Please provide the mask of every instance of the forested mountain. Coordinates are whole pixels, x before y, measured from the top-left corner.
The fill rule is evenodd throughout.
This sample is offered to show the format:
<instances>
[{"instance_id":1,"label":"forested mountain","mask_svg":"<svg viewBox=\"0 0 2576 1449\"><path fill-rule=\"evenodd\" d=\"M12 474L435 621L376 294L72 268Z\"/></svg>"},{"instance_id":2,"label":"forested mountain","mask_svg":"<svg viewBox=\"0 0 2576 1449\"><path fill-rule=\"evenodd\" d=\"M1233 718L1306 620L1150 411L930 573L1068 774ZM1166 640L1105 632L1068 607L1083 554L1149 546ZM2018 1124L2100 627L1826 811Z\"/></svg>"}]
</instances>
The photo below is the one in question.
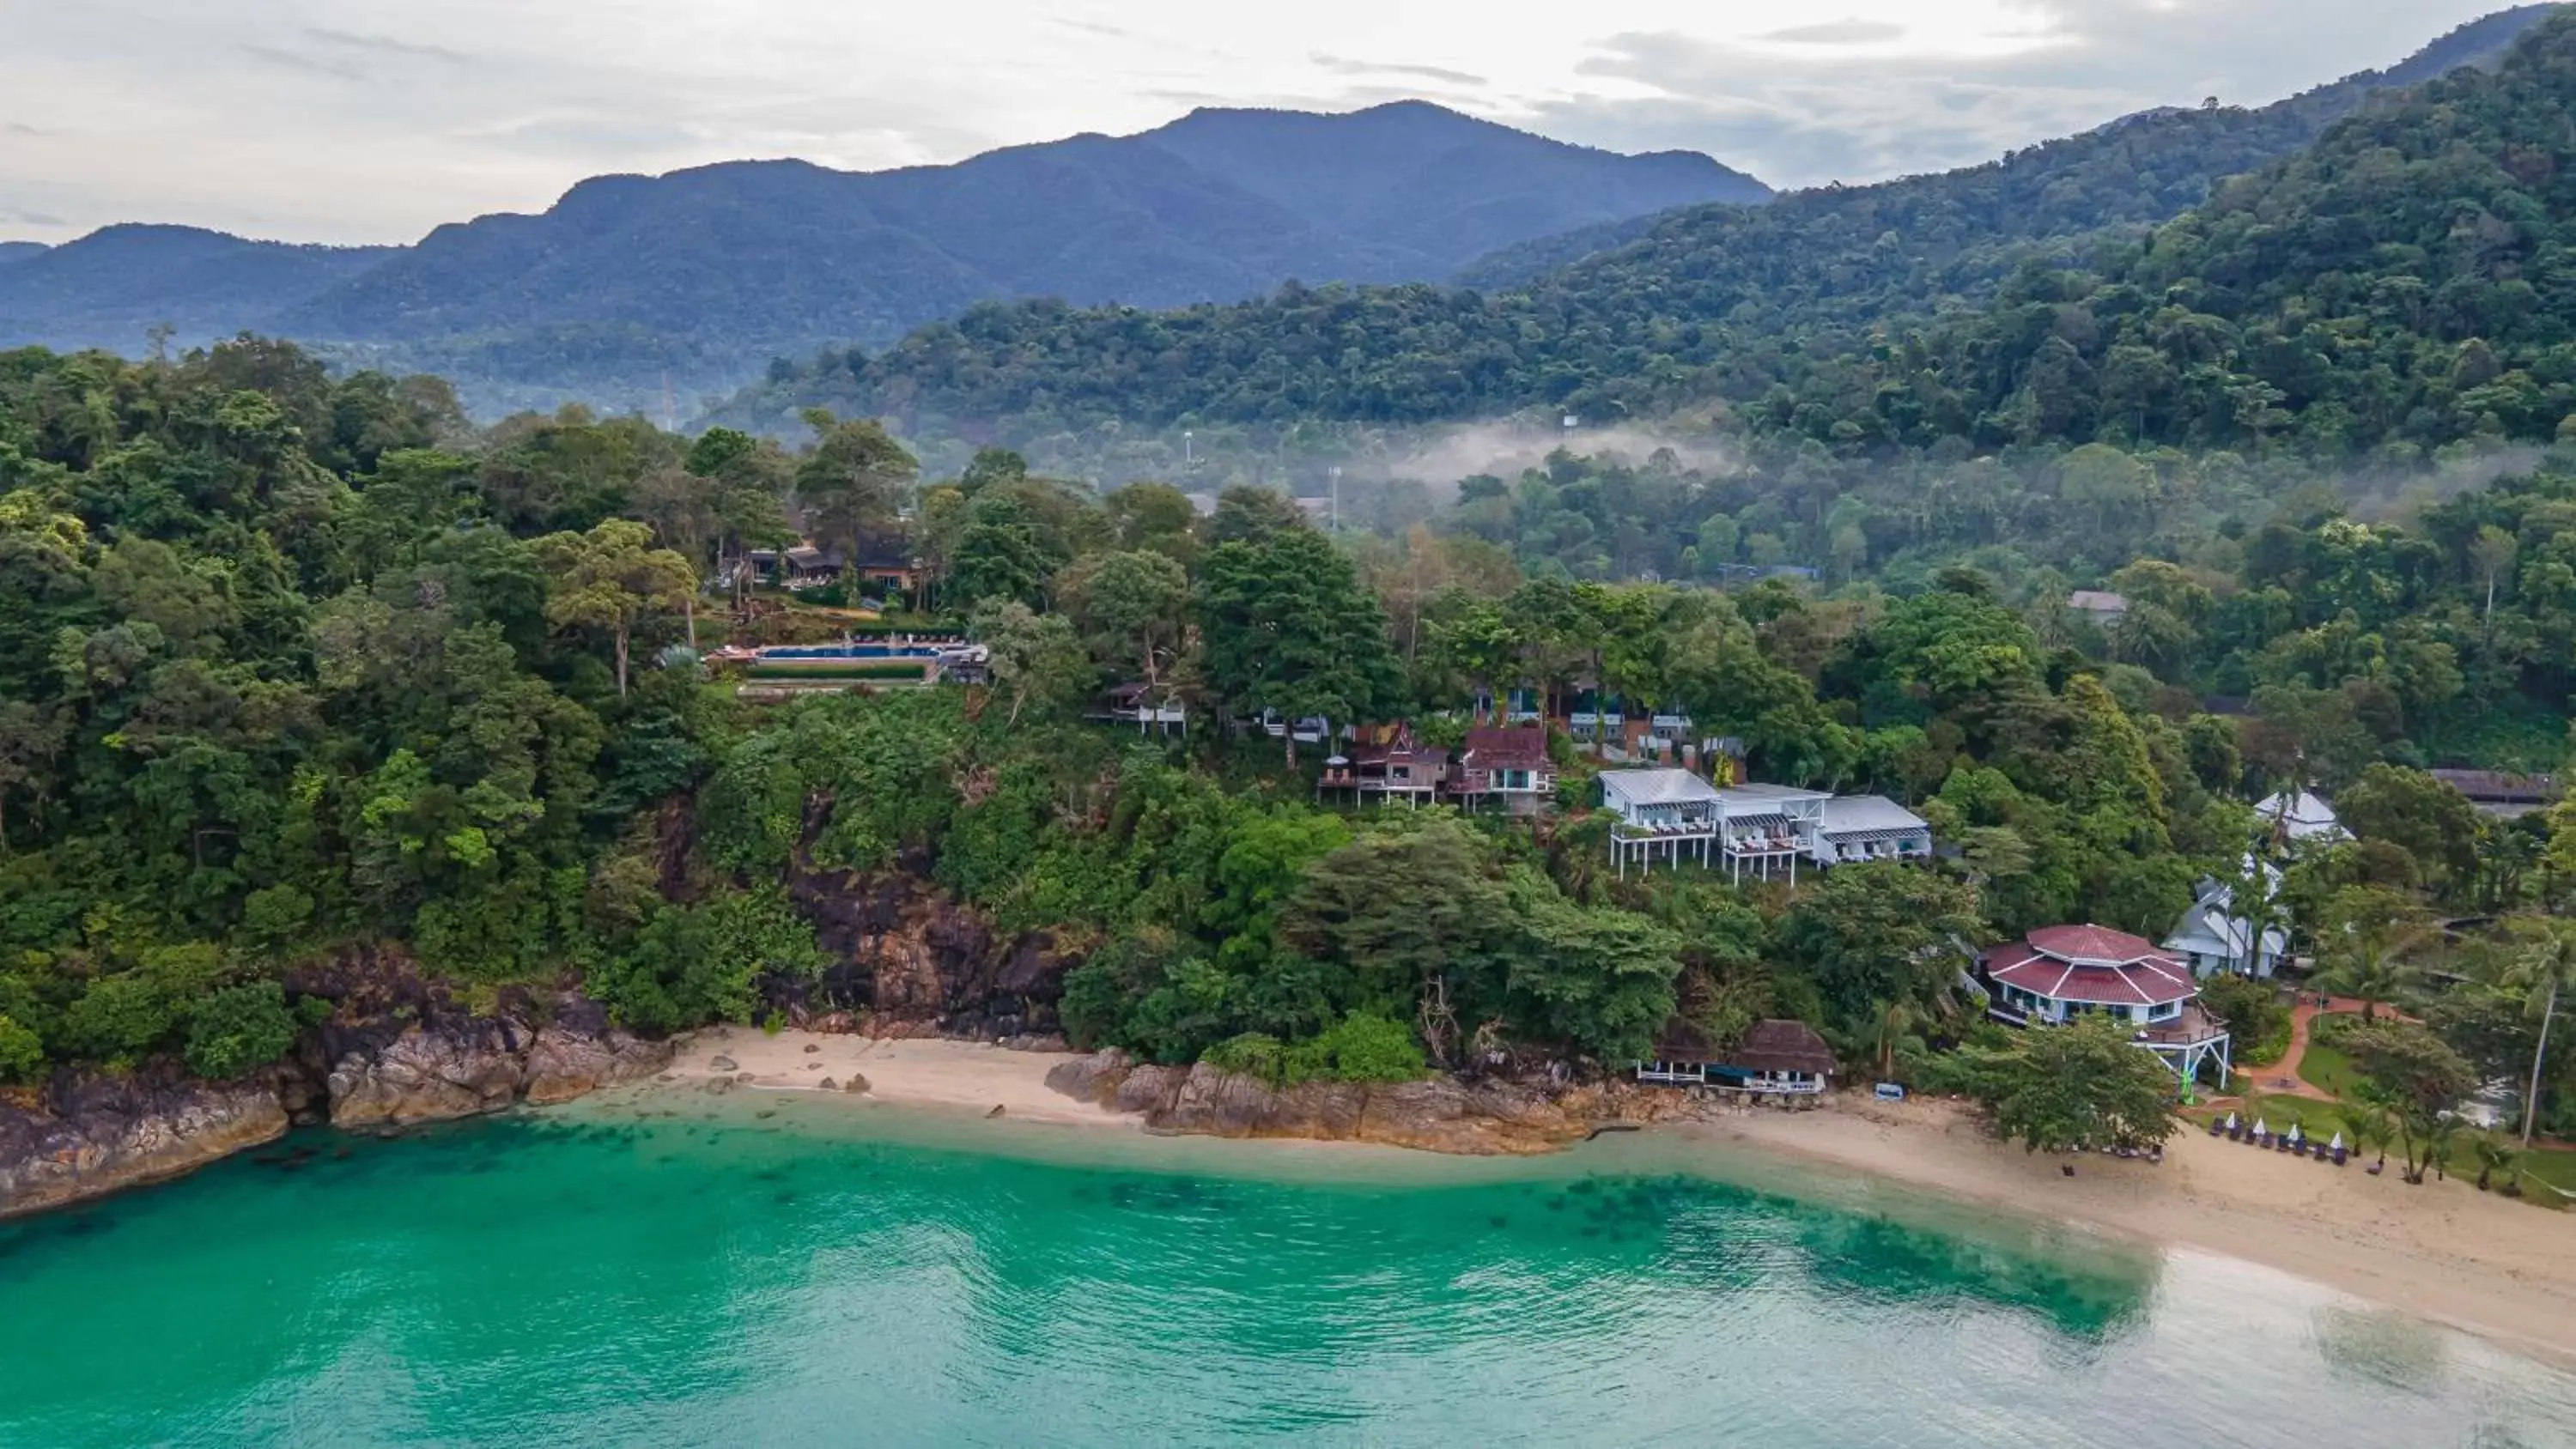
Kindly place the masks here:
<instances>
[{"instance_id":1,"label":"forested mountain","mask_svg":"<svg viewBox=\"0 0 2576 1449\"><path fill-rule=\"evenodd\" d=\"M912 432L1026 439L1119 425L1343 419L1379 423L1427 422L1543 405L1597 418L1640 415L1708 396L1758 396L1781 376L1781 358L1848 344L1850 329L1981 301L2033 258L2084 259L2202 201L2217 181L2288 156L2389 89L2493 58L2555 8L2532 5L2469 25L2392 70L2365 74L2256 111L2221 107L2147 114L1966 170L1872 186L1793 193L1761 208L1703 207L1663 219L1642 238L1499 293L1432 287L1290 289L1258 302L1156 315L1046 303L980 306L954 322L923 329L883 355L827 357L741 397L723 413L730 422L774 424L808 402L894 415ZM1527 266L1507 256L1481 262L1470 275L1509 279ZM1533 256L1549 260L1572 247L1550 240Z\"/></svg>"},{"instance_id":2,"label":"forested mountain","mask_svg":"<svg viewBox=\"0 0 2576 1449\"><path fill-rule=\"evenodd\" d=\"M44 253L50 248L41 243L18 241L0 241L0 265L27 260Z\"/></svg>"},{"instance_id":3,"label":"forested mountain","mask_svg":"<svg viewBox=\"0 0 2576 1449\"><path fill-rule=\"evenodd\" d=\"M658 177L610 176L582 182L542 215L497 215L439 228L412 248L340 251L277 246L173 228L114 228L63 247L0 280L0 341L140 348L149 325L169 320L185 343L246 328L343 346L351 360L441 363L486 404L578 397L659 408L666 369L683 392L742 383L771 357L855 342L873 346L986 299L1038 296L1155 307L1255 296L1286 280L1435 281L1489 249L1545 233L1710 200L1760 201L1767 189L1703 156L1675 153L1630 157L1560 143L1415 102L1341 115L1208 110L1135 137L1086 136L993 152L953 166L848 174L796 161L723 163Z\"/></svg>"},{"instance_id":4,"label":"forested mountain","mask_svg":"<svg viewBox=\"0 0 2576 1449\"><path fill-rule=\"evenodd\" d=\"M41 342L66 348L105 347L135 355L147 346L152 328L167 325L175 342L195 344L263 323L303 298L381 262L394 248L306 246L254 241L190 226L120 225L102 229L74 243L0 258L0 346Z\"/></svg>"},{"instance_id":5,"label":"forested mountain","mask_svg":"<svg viewBox=\"0 0 2576 1449\"><path fill-rule=\"evenodd\" d=\"M1937 1050L1980 1032L1945 947L2074 919L2158 932L2259 836L2247 799L2289 781L2332 789L2358 842L2289 856L2280 891L2308 946L2352 980L2398 928L2475 913L2539 930L2576 900L2576 810L2489 821L2417 765L2563 759L2576 605L2576 449L2393 524L2286 506L2189 558L2125 560L2112 576L2131 608L2107 633L2068 613L2061 580L2002 580L1953 543L1939 569L1735 589L1567 579L1554 549L1580 508L1733 502L1664 461L1627 473L1566 460L1511 489L1493 479L1401 537L1329 538L1273 494L1230 491L1206 519L1168 486L1093 496L996 451L933 481L873 422L832 420L798 453L723 430L692 439L576 413L468 429L435 379L332 378L291 346L247 341L167 360L0 353L0 1087L176 1059L203 1077L239 1078L281 1058L348 998L334 963L395 958L479 998L577 984L622 1023L650 1031L811 1010L954 1028L959 1003L887 1000L873 943L847 928L898 895L937 910L1014 1023L1280 1080L1405 1078L1502 1051L1620 1071L1677 1011L1726 1038L1757 1016L1798 1016L1883 1079L1937 1080ZM1269 706L1458 735L1451 711L1480 689L1613 690L1744 741L1756 779L1899 796L1959 852L1739 888L1713 872L1612 873L1581 750L1560 733L1554 825L1317 804L1308 759L1200 726L1169 745L1083 720L1102 684L1160 670L1203 722ZM852 623L775 597L738 619L701 582L727 558L803 531L838 540L894 529L934 582L914 604L990 648L993 682L762 704L709 677L690 642ZM2536 988L2501 937L2444 944L2443 971L2470 984L2411 1006L2496 1075L2532 1069ZM1989 501L2072 511L2109 536L2143 506L2074 484L2099 464L2075 449L2061 494ZM2537 718L2530 755L2460 748L2495 716ZM2571 1100L2564 1052L2543 1083L2544 1122L2563 1128ZM2242 714L2205 711L2209 688L2250 696ZM1697 531L1710 550L1736 526L1720 507Z\"/></svg>"}]
</instances>

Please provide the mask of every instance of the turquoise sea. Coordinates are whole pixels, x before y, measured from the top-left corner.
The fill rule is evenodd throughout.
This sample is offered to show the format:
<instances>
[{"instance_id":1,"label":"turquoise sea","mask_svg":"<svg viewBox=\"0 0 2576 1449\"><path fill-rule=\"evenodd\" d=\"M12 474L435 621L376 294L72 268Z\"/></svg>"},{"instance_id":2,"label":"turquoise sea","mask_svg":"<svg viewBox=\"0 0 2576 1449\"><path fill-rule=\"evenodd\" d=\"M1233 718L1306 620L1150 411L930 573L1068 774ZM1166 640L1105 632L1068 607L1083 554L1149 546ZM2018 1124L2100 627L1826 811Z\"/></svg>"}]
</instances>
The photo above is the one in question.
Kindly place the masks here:
<instances>
[{"instance_id":1,"label":"turquoise sea","mask_svg":"<svg viewBox=\"0 0 2576 1449\"><path fill-rule=\"evenodd\" d=\"M2203 1255L2157 1255L2076 1234L1661 1138L1611 1139L1544 1163L1458 1162L1412 1154L1164 1139L908 1115L833 1099L643 1096L456 1126L388 1142L304 1137L163 1188L0 1229L0 1445L1136 1445L1233 1443L1848 1446L2576 1446L2576 1376L2265 1270Z\"/></svg>"}]
</instances>

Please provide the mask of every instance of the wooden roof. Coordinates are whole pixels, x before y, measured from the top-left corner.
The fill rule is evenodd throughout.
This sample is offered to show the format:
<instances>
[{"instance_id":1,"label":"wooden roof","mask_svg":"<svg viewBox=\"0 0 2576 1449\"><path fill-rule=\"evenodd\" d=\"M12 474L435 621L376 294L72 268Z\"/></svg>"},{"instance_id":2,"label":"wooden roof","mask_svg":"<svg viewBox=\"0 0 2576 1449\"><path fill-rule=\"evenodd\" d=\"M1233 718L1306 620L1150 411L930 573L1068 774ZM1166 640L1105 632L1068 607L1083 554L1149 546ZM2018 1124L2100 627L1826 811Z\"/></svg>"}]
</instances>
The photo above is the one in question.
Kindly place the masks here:
<instances>
[{"instance_id":1,"label":"wooden roof","mask_svg":"<svg viewBox=\"0 0 2576 1449\"><path fill-rule=\"evenodd\" d=\"M1819 1033L1803 1022L1788 1020L1765 1020L1754 1024L1741 1047L1731 1053L1727 1064L1761 1072L1801 1072L1829 1076L1838 1066L1837 1057Z\"/></svg>"}]
</instances>

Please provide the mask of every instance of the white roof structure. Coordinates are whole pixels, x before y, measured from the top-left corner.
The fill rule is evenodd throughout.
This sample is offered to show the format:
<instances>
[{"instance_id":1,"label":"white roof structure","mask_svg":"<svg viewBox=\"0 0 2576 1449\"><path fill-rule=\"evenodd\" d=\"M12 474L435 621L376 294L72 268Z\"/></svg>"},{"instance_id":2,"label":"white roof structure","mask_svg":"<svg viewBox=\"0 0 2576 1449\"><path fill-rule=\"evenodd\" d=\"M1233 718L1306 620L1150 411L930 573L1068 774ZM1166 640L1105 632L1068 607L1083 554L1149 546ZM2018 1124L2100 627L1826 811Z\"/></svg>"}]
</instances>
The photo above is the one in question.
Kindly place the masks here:
<instances>
[{"instance_id":1,"label":"white roof structure","mask_svg":"<svg viewBox=\"0 0 2576 1449\"><path fill-rule=\"evenodd\" d=\"M1913 812L1882 796L1833 797L1825 802L1819 832L1829 840L1859 835L1892 836L1929 831L1928 823Z\"/></svg>"},{"instance_id":2,"label":"white roof structure","mask_svg":"<svg viewBox=\"0 0 2576 1449\"><path fill-rule=\"evenodd\" d=\"M1721 798L1718 789L1705 779L1688 770L1675 768L1606 771L1599 776L1607 801L1615 806L1633 807L1715 803Z\"/></svg>"},{"instance_id":3,"label":"white roof structure","mask_svg":"<svg viewBox=\"0 0 2576 1449\"><path fill-rule=\"evenodd\" d=\"M2267 825L2278 824L2291 840L2340 837L2344 832L2337 816L2327 803L2312 792L2302 790L2293 795L2276 793L2266 798L2256 806L2257 813Z\"/></svg>"},{"instance_id":4,"label":"white roof structure","mask_svg":"<svg viewBox=\"0 0 2576 1449\"><path fill-rule=\"evenodd\" d=\"M2248 947L2253 928L2250 921L2232 914L2232 892L2222 885L2207 893L2184 913L2164 943L2165 949L2256 964L2256 953ZM2264 930L2261 956L2278 958L2287 948L2287 934L2277 926Z\"/></svg>"}]
</instances>

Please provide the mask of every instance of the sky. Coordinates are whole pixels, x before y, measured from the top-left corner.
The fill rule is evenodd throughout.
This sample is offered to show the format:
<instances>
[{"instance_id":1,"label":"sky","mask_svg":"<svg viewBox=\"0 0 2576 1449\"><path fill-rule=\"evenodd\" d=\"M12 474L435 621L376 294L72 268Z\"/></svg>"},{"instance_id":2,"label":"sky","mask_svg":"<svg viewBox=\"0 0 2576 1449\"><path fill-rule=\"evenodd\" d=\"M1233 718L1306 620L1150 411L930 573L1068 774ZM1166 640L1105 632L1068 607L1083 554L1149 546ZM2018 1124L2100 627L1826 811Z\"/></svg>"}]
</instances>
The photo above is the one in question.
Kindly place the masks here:
<instances>
[{"instance_id":1,"label":"sky","mask_svg":"<svg viewBox=\"0 0 2576 1449\"><path fill-rule=\"evenodd\" d=\"M853 169L950 162L1002 145L1147 129L1204 105L1339 110L1416 97L1567 140L1619 150L1697 149L1781 187L1862 181L1965 164L2161 104L2264 103L2348 73L2391 63L2508 0L1825 0L1789 7L1772 0L1292 0L956 0L888 5L874 0L0 0L0 237L60 242L116 221L182 222L275 239L338 243L410 242L435 225L497 211L540 211L582 177L783 155Z\"/></svg>"}]
</instances>

